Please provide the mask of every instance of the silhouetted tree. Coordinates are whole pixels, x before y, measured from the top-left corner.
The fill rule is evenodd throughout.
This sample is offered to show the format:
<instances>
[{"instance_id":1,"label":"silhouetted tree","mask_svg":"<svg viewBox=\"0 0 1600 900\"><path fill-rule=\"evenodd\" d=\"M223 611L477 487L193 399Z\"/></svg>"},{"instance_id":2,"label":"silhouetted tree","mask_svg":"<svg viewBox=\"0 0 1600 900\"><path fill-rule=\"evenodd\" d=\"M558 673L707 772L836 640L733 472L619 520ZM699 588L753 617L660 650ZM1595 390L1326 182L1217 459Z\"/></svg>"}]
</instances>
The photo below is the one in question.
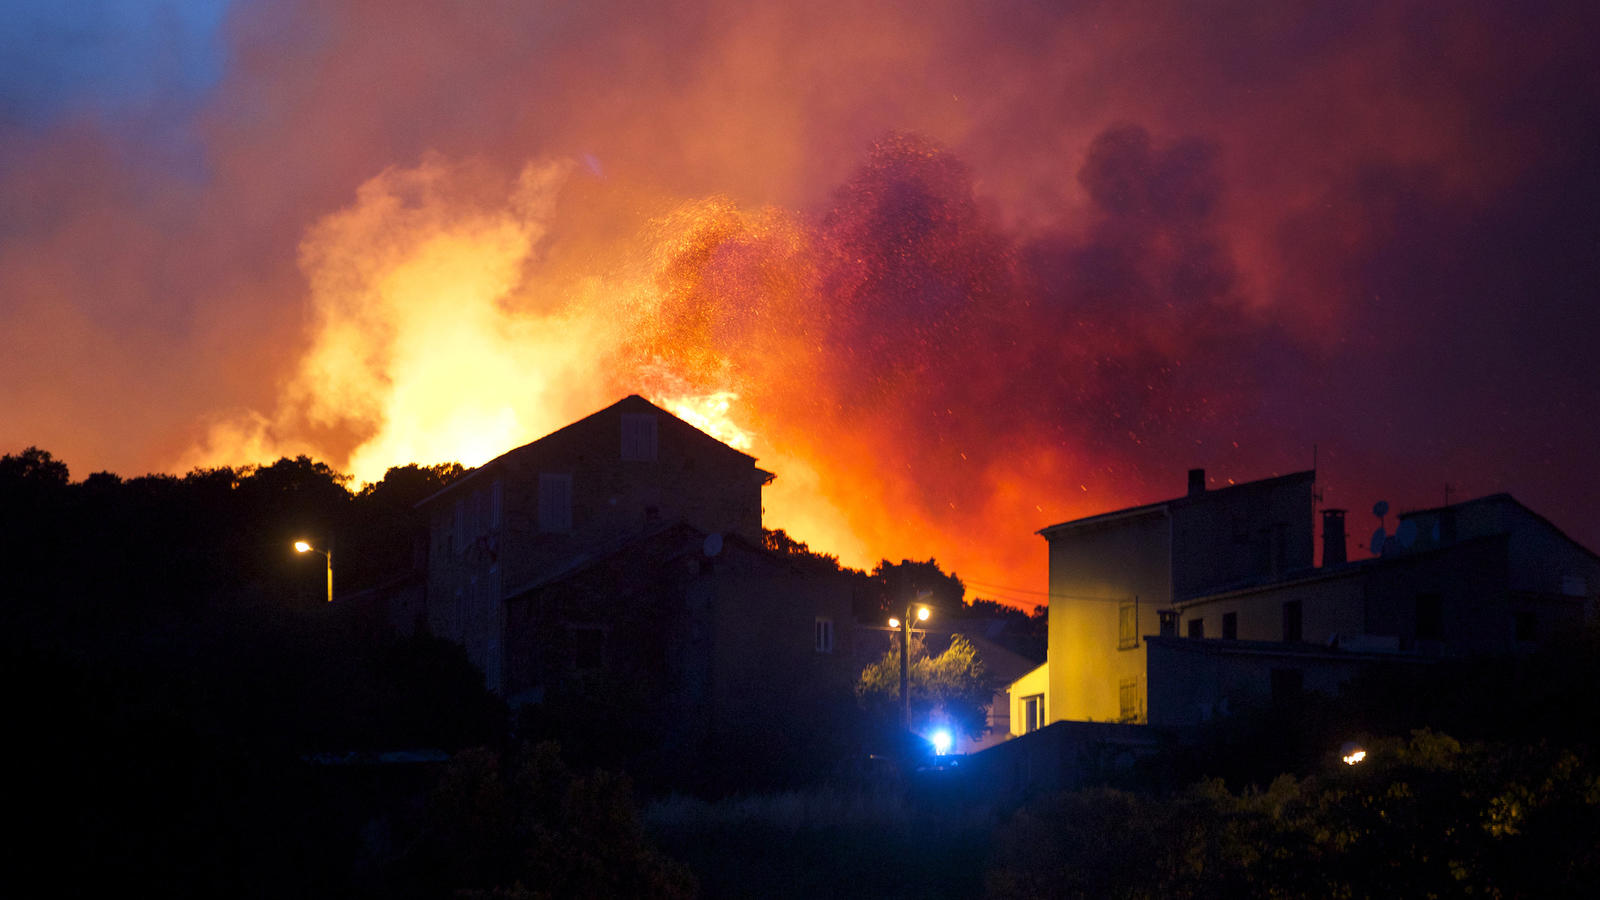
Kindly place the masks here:
<instances>
[{"instance_id":1,"label":"silhouetted tree","mask_svg":"<svg viewBox=\"0 0 1600 900\"><path fill-rule=\"evenodd\" d=\"M794 539L782 529L764 529L762 537L762 546L766 549L800 561L818 564L839 571L850 571L841 566L836 555L812 550L807 543Z\"/></svg>"},{"instance_id":2,"label":"silhouetted tree","mask_svg":"<svg viewBox=\"0 0 1600 900\"><path fill-rule=\"evenodd\" d=\"M391 467L382 480L366 485L353 499L347 526L341 540L340 580L351 591L373 586L412 573L424 564L421 555L427 525L416 505L467 472L458 462L427 466L413 464Z\"/></svg>"},{"instance_id":3,"label":"silhouetted tree","mask_svg":"<svg viewBox=\"0 0 1600 900\"><path fill-rule=\"evenodd\" d=\"M0 486L9 487L22 484L63 487L69 483L69 469L65 463L55 459L49 452L31 446L19 454L0 457Z\"/></svg>"},{"instance_id":4,"label":"silhouetted tree","mask_svg":"<svg viewBox=\"0 0 1600 900\"><path fill-rule=\"evenodd\" d=\"M957 576L944 573L933 558L924 561L902 560L899 564L882 559L870 574L872 589L859 597L855 616L858 620L877 623L886 617L902 615L907 605L916 602L924 603L944 616L959 615L964 608L965 586Z\"/></svg>"}]
</instances>

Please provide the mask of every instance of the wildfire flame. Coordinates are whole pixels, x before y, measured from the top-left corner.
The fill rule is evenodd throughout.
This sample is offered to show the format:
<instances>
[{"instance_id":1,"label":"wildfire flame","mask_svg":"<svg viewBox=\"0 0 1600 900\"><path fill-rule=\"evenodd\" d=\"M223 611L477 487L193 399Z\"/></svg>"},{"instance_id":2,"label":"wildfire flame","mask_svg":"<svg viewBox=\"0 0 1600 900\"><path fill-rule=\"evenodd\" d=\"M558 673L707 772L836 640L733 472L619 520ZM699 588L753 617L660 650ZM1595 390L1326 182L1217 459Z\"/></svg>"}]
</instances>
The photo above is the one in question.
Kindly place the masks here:
<instances>
[{"instance_id":1,"label":"wildfire flame","mask_svg":"<svg viewBox=\"0 0 1600 900\"><path fill-rule=\"evenodd\" d=\"M974 592L1026 605L1043 602L1043 555L1032 533L1046 523L1120 499L1115 492L1089 496L1087 487L1118 475L1109 455L1064 436L1060 412L1041 415L1017 398L1017 386L1084 372L1068 389L1078 406L1103 404L1105 387L1092 372L1129 337L1109 335L1091 350L1008 329L1031 313L1006 244L975 203L966 169L932 145L895 137L837 195L827 215L810 217L778 209L746 209L722 197L658 203L632 235L589 239L591 208L614 208L629 189L565 161L539 161L510 178L438 157L380 173L360 187L352 204L319 220L303 236L299 261L308 286L307 347L271 413L248 411L215 422L183 466L234 464L307 451L370 483L397 464L458 461L472 467L636 391L721 441L753 455L779 477L765 490L766 522L851 565L930 556L972 580Z\"/></svg>"},{"instance_id":2,"label":"wildfire flame","mask_svg":"<svg viewBox=\"0 0 1600 900\"><path fill-rule=\"evenodd\" d=\"M730 391L719 391L700 396L690 396L661 400L657 403L679 418L736 449L748 451L754 446L753 437L735 424L730 413L734 401L738 399L738 395Z\"/></svg>"}]
</instances>

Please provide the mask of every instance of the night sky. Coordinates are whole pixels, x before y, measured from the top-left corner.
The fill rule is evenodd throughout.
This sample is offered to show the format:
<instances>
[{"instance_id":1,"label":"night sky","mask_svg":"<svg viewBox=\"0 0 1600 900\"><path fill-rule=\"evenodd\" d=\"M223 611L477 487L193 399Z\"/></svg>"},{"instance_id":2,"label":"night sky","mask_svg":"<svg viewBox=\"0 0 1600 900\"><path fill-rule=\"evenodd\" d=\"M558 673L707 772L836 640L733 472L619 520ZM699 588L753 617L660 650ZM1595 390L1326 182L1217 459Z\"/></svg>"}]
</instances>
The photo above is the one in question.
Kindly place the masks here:
<instances>
[{"instance_id":1,"label":"night sky","mask_svg":"<svg viewBox=\"0 0 1600 900\"><path fill-rule=\"evenodd\" d=\"M1600 64L1600 5L1593 3L944 2L658 3L407 2L72 2L21 0L0 14L0 453L38 445L69 464L75 480L104 469L127 476L310 454L364 480L404 462L482 461L634 392L695 417L779 475L766 494L767 522L853 563L934 555L979 594L1030 604L1043 598L1045 524L1182 494L1186 468L1206 467L1213 487L1318 465L1324 505L1349 508L1353 550L1372 531L1375 500L1407 509L1507 490L1590 548L1600 547Z\"/></svg>"}]
</instances>

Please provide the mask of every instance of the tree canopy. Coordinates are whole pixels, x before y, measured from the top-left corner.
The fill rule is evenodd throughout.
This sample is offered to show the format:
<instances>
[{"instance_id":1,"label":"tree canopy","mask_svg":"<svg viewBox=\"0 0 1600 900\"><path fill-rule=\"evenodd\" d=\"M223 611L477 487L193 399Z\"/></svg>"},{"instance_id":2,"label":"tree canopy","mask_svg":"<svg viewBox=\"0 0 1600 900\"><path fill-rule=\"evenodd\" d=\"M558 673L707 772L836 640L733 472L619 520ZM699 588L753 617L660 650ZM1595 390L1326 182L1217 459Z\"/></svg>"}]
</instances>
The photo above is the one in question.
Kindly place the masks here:
<instances>
[{"instance_id":1,"label":"tree canopy","mask_svg":"<svg viewBox=\"0 0 1600 900\"><path fill-rule=\"evenodd\" d=\"M999 682L987 669L976 646L965 635L953 634L946 651L930 657L922 640L912 641L908 666L908 685L914 722L932 721L946 723L974 738L980 737L985 730L987 711ZM900 652L896 646L863 670L856 688L857 697L864 707L884 717L897 716L901 707L899 686Z\"/></svg>"}]
</instances>

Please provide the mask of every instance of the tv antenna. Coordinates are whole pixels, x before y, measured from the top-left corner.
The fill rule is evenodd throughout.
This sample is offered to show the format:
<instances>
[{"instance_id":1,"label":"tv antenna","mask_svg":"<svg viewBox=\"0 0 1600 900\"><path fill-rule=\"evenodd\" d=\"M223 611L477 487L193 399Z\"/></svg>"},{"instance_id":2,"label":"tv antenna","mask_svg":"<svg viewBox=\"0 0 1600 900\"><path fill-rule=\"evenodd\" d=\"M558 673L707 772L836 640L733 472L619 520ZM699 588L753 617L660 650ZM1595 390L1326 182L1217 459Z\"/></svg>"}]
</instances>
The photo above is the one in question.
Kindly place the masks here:
<instances>
[{"instance_id":1,"label":"tv antenna","mask_svg":"<svg viewBox=\"0 0 1600 900\"><path fill-rule=\"evenodd\" d=\"M1386 527L1386 515L1389 510L1389 502L1380 500L1373 506L1373 513L1379 520L1379 526L1373 534L1369 546L1370 552L1374 555L1382 555L1387 538Z\"/></svg>"}]
</instances>

